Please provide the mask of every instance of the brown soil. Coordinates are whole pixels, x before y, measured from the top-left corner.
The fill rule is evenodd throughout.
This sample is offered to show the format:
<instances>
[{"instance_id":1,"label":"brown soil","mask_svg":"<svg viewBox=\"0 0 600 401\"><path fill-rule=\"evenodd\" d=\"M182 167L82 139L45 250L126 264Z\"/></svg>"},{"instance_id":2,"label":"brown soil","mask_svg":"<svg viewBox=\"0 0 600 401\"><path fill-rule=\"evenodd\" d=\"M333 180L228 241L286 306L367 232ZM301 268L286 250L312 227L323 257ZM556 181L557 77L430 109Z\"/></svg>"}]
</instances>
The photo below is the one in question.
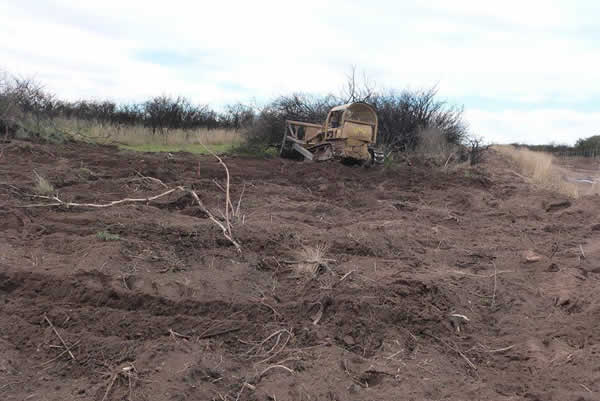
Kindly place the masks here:
<instances>
[{"instance_id":1,"label":"brown soil","mask_svg":"<svg viewBox=\"0 0 600 401\"><path fill-rule=\"evenodd\" d=\"M457 168L447 173L416 163L388 168L366 169L333 163L312 164L281 160L225 159L232 176L232 195L236 204L245 185L233 231L243 250L240 255L188 195L176 194L147 203L122 205L104 209L24 206L46 201L31 197L35 171L49 179L62 199L77 202L104 202L127 197L144 197L165 191L159 182L141 179L137 173L161 179L167 186L184 185L195 189L209 208L219 217L225 195L212 180L224 183L224 170L211 158L178 153L174 156L125 153L111 147L73 144L58 147L12 141L0 150L0 400L15 400L596 400L600 391L599 353L600 279L600 197L592 196L569 202L552 193L529 187L493 152L479 169ZM314 276L301 258L302 249L329 246ZM48 322L52 324L74 355L71 359ZM119 236L102 239L101 231Z\"/></svg>"}]
</instances>

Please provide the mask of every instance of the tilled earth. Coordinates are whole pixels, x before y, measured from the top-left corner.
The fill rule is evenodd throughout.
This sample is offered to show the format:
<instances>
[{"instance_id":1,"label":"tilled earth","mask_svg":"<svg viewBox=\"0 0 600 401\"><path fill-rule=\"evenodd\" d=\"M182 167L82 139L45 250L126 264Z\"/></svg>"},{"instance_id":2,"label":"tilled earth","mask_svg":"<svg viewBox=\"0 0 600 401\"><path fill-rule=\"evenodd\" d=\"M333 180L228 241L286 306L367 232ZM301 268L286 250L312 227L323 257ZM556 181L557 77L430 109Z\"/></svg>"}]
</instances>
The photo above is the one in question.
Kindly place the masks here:
<instances>
[{"instance_id":1,"label":"tilled earth","mask_svg":"<svg viewBox=\"0 0 600 401\"><path fill-rule=\"evenodd\" d=\"M334 163L311 164L284 160L224 159L231 173L232 231L242 250L240 254L188 194L178 192L147 202L122 204L105 208L48 206L53 201L32 196L36 173L48 179L62 201L100 204L128 197L145 198L181 185L194 190L218 220L225 211L225 171L214 158L180 155L126 153L111 147L76 144L53 146L14 141L0 145L0 400L479 400L596 400L600 391L600 239L599 196L590 196L570 201L526 183L508 164L491 150L484 164L476 168L456 167L444 172L415 161L385 168L366 169Z\"/></svg>"}]
</instances>

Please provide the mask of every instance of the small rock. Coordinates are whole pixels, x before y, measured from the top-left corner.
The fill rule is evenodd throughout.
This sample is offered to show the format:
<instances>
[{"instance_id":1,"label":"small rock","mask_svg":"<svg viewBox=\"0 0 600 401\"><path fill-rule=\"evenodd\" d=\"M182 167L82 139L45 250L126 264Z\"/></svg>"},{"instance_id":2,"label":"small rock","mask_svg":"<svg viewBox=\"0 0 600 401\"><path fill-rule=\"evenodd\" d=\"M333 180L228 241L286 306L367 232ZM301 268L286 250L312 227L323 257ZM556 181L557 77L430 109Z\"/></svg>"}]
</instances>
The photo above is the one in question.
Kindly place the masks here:
<instances>
[{"instance_id":1,"label":"small rock","mask_svg":"<svg viewBox=\"0 0 600 401\"><path fill-rule=\"evenodd\" d=\"M564 306L570 303L571 300L569 296L564 294L559 296L556 299L555 304L559 306Z\"/></svg>"},{"instance_id":2,"label":"small rock","mask_svg":"<svg viewBox=\"0 0 600 401\"><path fill-rule=\"evenodd\" d=\"M348 389L348 390L350 394L354 394L360 391L360 386L355 383L352 383Z\"/></svg>"},{"instance_id":3,"label":"small rock","mask_svg":"<svg viewBox=\"0 0 600 401\"><path fill-rule=\"evenodd\" d=\"M563 200L561 201L554 202L548 203L544 203L543 205L546 211L547 212L551 212L562 209L567 208L568 208L573 204L568 200Z\"/></svg>"},{"instance_id":4,"label":"small rock","mask_svg":"<svg viewBox=\"0 0 600 401\"><path fill-rule=\"evenodd\" d=\"M349 335L345 335L347 336L344 336L343 340L345 344L350 346L355 345L355 341L353 337Z\"/></svg>"},{"instance_id":5,"label":"small rock","mask_svg":"<svg viewBox=\"0 0 600 401\"><path fill-rule=\"evenodd\" d=\"M535 263L541 260L541 256L530 250L528 250L523 253L523 262L526 263Z\"/></svg>"},{"instance_id":6,"label":"small rock","mask_svg":"<svg viewBox=\"0 0 600 401\"><path fill-rule=\"evenodd\" d=\"M560 270L557 264L555 263L553 263L548 267L547 271L550 272L556 272Z\"/></svg>"}]
</instances>

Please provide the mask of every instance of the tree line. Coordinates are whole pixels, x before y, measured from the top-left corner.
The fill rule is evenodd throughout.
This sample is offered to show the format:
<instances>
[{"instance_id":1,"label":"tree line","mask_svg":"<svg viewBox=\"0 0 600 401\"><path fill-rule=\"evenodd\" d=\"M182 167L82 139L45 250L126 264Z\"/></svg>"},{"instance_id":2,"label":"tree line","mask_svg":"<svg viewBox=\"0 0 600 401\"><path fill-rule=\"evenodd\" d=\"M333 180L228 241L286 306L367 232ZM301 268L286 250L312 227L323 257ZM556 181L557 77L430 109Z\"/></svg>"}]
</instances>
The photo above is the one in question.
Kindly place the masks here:
<instances>
[{"instance_id":1,"label":"tree line","mask_svg":"<svg viewBox=\"0 0 600 401\"><path fill-rule=\"evenodd\" d=\"M573 156L596 157L600 157L600 135L594 135L592 136L578 139L574 145L560 144L553 143L541 145L528 145L516 143L511 144L516 147L525 147L534 151L541 151L551 153L562 156Z\"/></svg>"},{"instance_id":2,"label":"tree line","mask_svg":"<svg viewBox=\"0 0 600 401\"><path fill-rule=\"evenodd\" d=\"M264 148L279 145L283 134L286 119L320 123L325 119L328 112L332 107L345 103L361 101L371 104L377 110L379 121L378 143L391 151L403 151L415 149L419 142L420 132L426 129L437 128L449 143L462 144L470 140L468 126L463 117L463 108L438 100L436 88L421 90L375 90L365 79L359 85L353 70L340 94L314 95L299 93L280 96L261 106L252 106L241 103L229 105L219 112L205 104L195 104L185 97L160 95L138 103L122 104L109 100L89 100L67 101L58 98L33 80L16 78L7 74L0 76L0 129L8 130L26 116L38 121L60 117L93 121L103 124L124 125L142 125L149 128L152 134L168 135L171 129L191 130L201 128L216 128L243 129L247 134L248 146Z\"/></svg>"}]
</instances>

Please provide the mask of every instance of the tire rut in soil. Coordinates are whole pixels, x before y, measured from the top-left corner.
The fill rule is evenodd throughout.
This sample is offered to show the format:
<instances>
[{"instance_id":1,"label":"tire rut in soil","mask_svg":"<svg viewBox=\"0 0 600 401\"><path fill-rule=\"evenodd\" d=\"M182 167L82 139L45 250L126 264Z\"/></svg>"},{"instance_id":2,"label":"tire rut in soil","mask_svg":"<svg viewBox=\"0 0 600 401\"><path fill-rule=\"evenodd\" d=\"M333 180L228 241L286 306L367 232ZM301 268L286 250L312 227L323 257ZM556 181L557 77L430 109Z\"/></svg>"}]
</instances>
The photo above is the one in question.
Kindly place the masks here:
<instances>
[{"instance_id":1,"label":"tire rut in soil","mask_svg":"<svg viewBox=\"0 0 600 401\"><path fill-rule=\"evenodd\" d=\"M0 273L0 295L10 295L11 301L5 305L2 315L15 316L33 326L41 326L45 314L52 316L69 316L69 323L60 329L76 333L84 331L96 337L115 337L127 341L150 341L169 336L169 329L193 336L211 335L211 330L217 333L224 328L238 332L248 338L260 339L269 334L269 327L288 327L297 331L299 344L310 347L320 341L315 332L320 331L351 352L372 355L379 347L390 328L408 328L418 333L425 327L442 329L441 308L446 309L449 301L435 286L399 279L374 301L371 290L341 289L332 293L319 326L310 324L314 316L313 301L321 296L312 292L298 299L277 305L279 317L268 313L260 303L230 304L222 301L202 302L191 300L174 301L147 294L131 294L104 287L110 278L100 273L95 273L100 289L84 284L80 278L89 279L90 273L61 280L39 273L18 272L13 274ZM231 344L231 350L239 349L239 344ZM216 322L220 322L220 329L214 329ZM434 310L427 305L439 304Z\"/></svg>"}]
</instances>

